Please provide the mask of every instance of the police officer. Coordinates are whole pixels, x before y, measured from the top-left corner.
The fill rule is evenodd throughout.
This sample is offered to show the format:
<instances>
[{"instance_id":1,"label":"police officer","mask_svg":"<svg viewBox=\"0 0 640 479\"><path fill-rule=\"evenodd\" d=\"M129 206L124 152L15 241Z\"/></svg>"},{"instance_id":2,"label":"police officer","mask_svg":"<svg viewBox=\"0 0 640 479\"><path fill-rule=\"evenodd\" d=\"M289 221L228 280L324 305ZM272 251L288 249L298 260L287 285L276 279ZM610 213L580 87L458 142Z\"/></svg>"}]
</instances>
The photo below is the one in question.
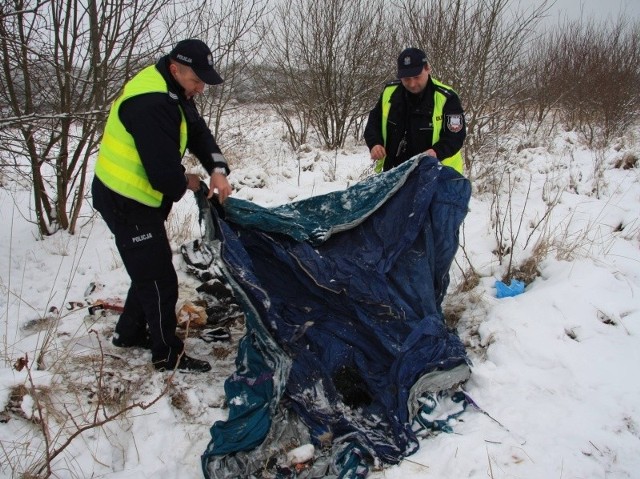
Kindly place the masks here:
<instances>
[{"instance_id":1,"label":"police officer","mask_svg":"<svg viewBox=\"0 0 640 479\"><path fill-rule=\"evenodd\" d=\"M205 85L216 85L224 82L214 68L211 50L201 40L189 39L180 42L154 65L146 67L125 84L120 96L112 104L99 150L92 187L93 203L114 235L115 242L131 281L123 312L116 325L113 344L120 347L150 347L154 366L159 370L174 369L204 373L212 368L208 362L184 355L184 344L176 334L177 319L175 310L178 297L178 281L164 224L174 202L180 200L187 190L198 191L201 182L197 175L186 173L181 161L187 148L195 155L210 175L210 197L216 192L221 203L232 193L227 177L229 168L210 130L197 110L193 98L204 91Z\"/></svg>"},{"instance_id":2,"label":"police officer","mask_svg":"<svg viewBox=\"0 0 640 479\"><path fill-rule=\"evenodd\" d=\"M387 171L421 152L436 157L443 164L451 167L462 173L463 169L463 160L460 153L466 134L464 113L459 97L450 87L439 82L430 75L431 71L425 52L417 48L406 48L399 56L397 62L397 80L386 85L376 105L370 112L364 134L365 141L370 150L372 160L376 161L376 171Z\"/></svg>"}]
</instances>

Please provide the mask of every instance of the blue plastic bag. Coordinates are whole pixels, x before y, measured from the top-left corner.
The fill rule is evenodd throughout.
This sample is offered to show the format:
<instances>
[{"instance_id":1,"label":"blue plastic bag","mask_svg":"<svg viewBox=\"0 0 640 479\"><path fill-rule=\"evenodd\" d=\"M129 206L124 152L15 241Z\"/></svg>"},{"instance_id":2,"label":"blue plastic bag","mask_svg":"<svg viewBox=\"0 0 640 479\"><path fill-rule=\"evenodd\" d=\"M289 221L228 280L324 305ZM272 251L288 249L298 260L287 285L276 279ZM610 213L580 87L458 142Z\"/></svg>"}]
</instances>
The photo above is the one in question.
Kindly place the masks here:
<instances>
[{"instance_id":1,"label":"blue plastic bag","mask_svg":"<svg viewBox=\"0 0 640 479\"><path fill-rule=\"evenodd\" d=\"M496 297L498 298L511 297L516 296L524 292L525 285L524 282L518 280L512 279L510 285L507 285L501 281L496 281L495 285L496 291Z\"/></svg>"}]
</instances>

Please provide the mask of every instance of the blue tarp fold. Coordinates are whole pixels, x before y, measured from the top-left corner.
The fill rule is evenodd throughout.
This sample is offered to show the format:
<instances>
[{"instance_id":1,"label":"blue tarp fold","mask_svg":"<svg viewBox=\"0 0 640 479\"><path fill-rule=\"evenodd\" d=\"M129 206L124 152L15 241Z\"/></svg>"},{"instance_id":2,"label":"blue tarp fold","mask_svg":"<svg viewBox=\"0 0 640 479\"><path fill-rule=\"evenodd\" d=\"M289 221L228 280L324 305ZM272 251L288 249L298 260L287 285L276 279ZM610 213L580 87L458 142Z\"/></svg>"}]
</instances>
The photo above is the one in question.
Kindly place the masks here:
<instances>
[{"instance_id":1,"label":"blue tarp fold","mask_svg":"<svg viewBox=\"0 0 640 479\"><path fill-rule=\"evenodd\" d=\"M471 191L469 181L450 168L442 167L434 158L421 156L381 175L370 177L348 189L273 208L266 208L231 197L221 213L200 196L199 201L210 232L209 242L217 245L225 275L245 313L247 332L240 345L234 374L224 384L230 409L228 421L216 422L211 429L212 439L202 457L205 478L220 467L220 459L235 452L251 450L263 442L271 426L270 420L282 400L299 415L317 446L342 440L360 445L377 460L394 464L418 448L407 406L409 391L419 377L436 370L448 370L467 362L465 350L457 335L446 328L440 308L448 285L448 272L458 246L458 230L466 214Z\"/></svg>"}]
</instances>

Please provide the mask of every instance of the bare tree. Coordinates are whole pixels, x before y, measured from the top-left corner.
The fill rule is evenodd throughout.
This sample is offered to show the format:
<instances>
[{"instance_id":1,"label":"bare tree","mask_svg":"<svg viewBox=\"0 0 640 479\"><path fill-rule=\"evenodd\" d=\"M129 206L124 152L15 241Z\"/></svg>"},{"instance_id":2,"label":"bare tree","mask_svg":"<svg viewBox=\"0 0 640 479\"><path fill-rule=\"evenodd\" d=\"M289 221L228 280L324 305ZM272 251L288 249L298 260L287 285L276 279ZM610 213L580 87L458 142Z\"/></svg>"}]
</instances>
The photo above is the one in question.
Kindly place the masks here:
<instances>
[{"instance_id":1,"label":"bare tree","mask_svg":"<svg viewBox=\"0 0 640 479\"><path fill-rule=\"evenodd\" d=\"M295 0L279 4L264 41L264 62L263 88L267 99L287 125L293 145L305 141L307 125L314 127L326 149L341 147L355 124L373 105L388 71L386 57L392 34L388 29L385 4L380 0Z\"/></svg>"},{"instance_id":2,"label":"bare tree","mask_svg":"<svg viewBox=\"0 0 640 479\"><path fill-rule=\"evenodd\" d=\"M546 63L555 65L554 74L547 79L546 89L562 92L562 116L568 127L580 131L590 146L602 147L614 136L620 134L640 116L640 27L640 21L631 22L623 16L614 21L597 23L593 20L567 21L546 38L548 55L545 59Z\"/></svg>"},{"instance_id":3,"label":"bare tree","mask_svg":"<svg viewBox=\"0 0 640 479\"><path fill-rule=\"evenodd\" d=\"M88 161L95 154L109 104L122 84L151 56L157 53L158 45L152 42L149 28L160 10L170 0L135 0L131 2L97 2L93 0L55 0L31 2L23 0L11 0L0 6L0 49L2 56L0 103L3 113L0 123L0 140L3 158L13 166L13 173L27 177L33 189L33 208L39 233L49 235L62 228L74 234L86 188Z\"/></svg>"},{"instance_id":4,"label":"bare tree","mask_svg":"<svg viewBox=\"0 0 640 479\"><path fill-rule=\"evenodd\" d=\"M488 145L495 145L502 133L515 123L514 107L518 101L518 88L521 84L520 79L528 74L520 65L529 42L536 36L535 29L550 7L550 2L546 0L539 2L538 6L522 11L510 0L408 0L399 2L401 12L400 17L407 26L404 43L424 48L434 69L434 76L452 86L460 96L467 115L468 138L465 147L467 168L471 168L474 158Z\"/></svg>"},{"instance_id":5,"label":"bare tree","mask_svg":"<svg viewBox=\"0 0 640 479\"><path fill-rule=\"evenodd\" d=\"M537 38L527 51L522 63L523 71L527 71L528 75L521 78L521 86L517 88L519 100L515 114L520 121L526 134L534 136L539 133L550 134L555 128L560 117L560 109L561 101L566 92L556 83L560 62L559 52L553 42L554 35L552 31ZM544 126L545 130L541 130Z\"/></svg>"},{"instance_id":6,"label":"bare tree","mask_svg":"<svg viewBox=\"0 0 640 479\"><path fill-rule=\"evenodd\" d=\"M233 111L237 103L233 100L243 100L252 87L253 79L249 74L252 70L248 67L258 53L262 35L260 30L263 18L266 14L268 4L267 0L218 0L213 2L203 2L184 19L170 17L166 19L166 28L171 34L173 43L188 37L200 38L211 47L214 58L214 64L224 79L224 83L208 90L206 94L198 98L201 113L209 119L214 136L224 143L224 131L221 127L223 115ZM178 38L175 32L180 32Z\"/></svg>"}]
</instances>

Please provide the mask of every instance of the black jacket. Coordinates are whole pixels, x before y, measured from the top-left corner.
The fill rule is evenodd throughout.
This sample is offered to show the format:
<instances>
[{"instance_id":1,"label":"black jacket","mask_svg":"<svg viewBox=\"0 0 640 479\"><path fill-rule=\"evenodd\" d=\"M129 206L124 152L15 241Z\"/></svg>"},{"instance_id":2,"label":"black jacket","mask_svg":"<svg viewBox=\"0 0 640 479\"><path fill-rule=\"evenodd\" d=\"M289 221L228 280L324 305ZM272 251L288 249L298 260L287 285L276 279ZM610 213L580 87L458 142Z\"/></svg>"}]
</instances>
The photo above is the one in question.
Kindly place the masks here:
<instances>
[{"instance_id":1,"label":"black jacket","mask_svg":"<svg viewBox=\"0 0 640 479\"><path fill-rule=\"evenodd\" d=\"M167 82L169 93L151 93L135 96L122 103L119 111L120 119L127 130L133 137L145 171L152 186L164 195L161 210L169 212L172 203L177 201L186 193L187 185L180 150L180 128L181 118L179 106L182 106L186 118L188 131L187 147L198 159L210 175L214 167L223 167L228 171L228 167L208 126L197 110L193 99L189 100L184 96L184 90L175 80L169 72L169 55L159 59L156 67Z\"/></svg>"},{"instance_id":2,"label":"black jacket","mask_svg":"<svg viewBox=\"0 0 640 479\"><path fill-rule=\"evenodd\" d=\"M435 85L430 76L425 90L419 95L412 94L404 88L400 81L390 83L398 86L391 96L391 105L388 118L386 150L387 154L384 166L385 171L390 169L418 154L432 148L440 161L455 154L462 148L466 133L466 127L464 119L464 112L459 98L456 93L451 90ZM378 144L384 145L382 133L382 94L376 105L370 112L364 134L365 141L369 149ZM433 129L434 94L436 88L447 96L443 111L444 116L439 140L432 145ZM458 131L451 131L458 129L449 127L449 119L454 117L462 122L462 128ZM406 138L406 148L399 153L399 147L403 138Z\"/></svg>"}]
</instances>

